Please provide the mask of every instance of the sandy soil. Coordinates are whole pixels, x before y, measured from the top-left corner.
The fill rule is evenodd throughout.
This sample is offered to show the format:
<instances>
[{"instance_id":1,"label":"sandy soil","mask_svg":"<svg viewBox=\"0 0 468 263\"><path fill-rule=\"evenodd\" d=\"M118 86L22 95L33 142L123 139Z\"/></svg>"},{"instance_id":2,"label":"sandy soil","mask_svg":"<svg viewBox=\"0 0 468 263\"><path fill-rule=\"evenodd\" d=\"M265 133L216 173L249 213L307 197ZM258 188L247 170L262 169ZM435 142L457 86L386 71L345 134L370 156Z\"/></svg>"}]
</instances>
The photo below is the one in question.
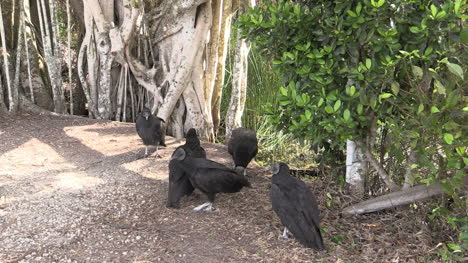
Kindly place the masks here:
<instances>
[{"instance_id":1,"label":"sandy soil","mask_svg":"<svg viewBox=\"0 0 468 263\"><path fill-rule=\"evenodd\" d=\"M244 189L238 194L218 194L214 212L194 212L193 208L206 200L200 192L182 201L180 210L165 208L167 194L168 160L174 148L183 143L167 137L167 148L160 149L161 158L142 158L144 148L136 134L133 124L93 120L77 117L42 115L22 113L17 115L0 116L0 262L418 262L427 260L430 238L422 224L411 222L411 231L401 230L401 226L409 223L402 213L381 214L356 218L342 218L338 212L349 200L335 188L318 177L308 181L321 204L325 240L328 251L317 252L304 248L297 241L277 239L283 227L272 211L269 196L270 178L257 166L252 163L248 172L253 188ZM210 159L226 164L232 163L224 146L202 143ZM327 205L327 192L332 193L334 202Z\"/></svg>"}]
</instances>

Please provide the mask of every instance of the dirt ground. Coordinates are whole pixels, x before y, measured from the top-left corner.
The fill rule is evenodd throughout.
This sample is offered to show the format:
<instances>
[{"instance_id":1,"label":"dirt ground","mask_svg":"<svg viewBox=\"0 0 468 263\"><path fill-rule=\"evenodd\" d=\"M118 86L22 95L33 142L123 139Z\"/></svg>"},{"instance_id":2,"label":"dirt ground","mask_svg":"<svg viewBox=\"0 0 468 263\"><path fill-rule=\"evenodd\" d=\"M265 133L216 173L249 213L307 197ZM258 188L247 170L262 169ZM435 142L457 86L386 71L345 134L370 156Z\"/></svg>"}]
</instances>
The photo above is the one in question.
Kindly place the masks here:
<instances>
[{"instance_id":1,"label":"dirt ground","mask_svg":"<svg viewBox=\"0 0 468 263\"><path fill-rule=\"evenodd\" d=\"M234 194L218 194L214 212L194 212L193 208L205 201L205 197L198 192L181 202L181 209L169 209L165 206L167 194L168 160L173 150L185 141L179 142L170 137L166 138L167 147L160 150L162 157L141 159L144 149L137 135L133 124L93 120L79 117L40 115L22 113L15 115L0 116L0 262L376 262L429 262L433 252L430 243L431 238L423 223L407 219L407 211L349 218L342 217L339 212L349 201L344 193L320 177L306 180L319 200L322 213L322 224L327 251L315 252L302 246L293 239L286 240L278 239L282 227L269 202L270 178L257 166L251 163L248 174L253 187ZM224 146L202 143L207 152L208 158L226 164L232 163Z\"/></svg>"}]
</instances>

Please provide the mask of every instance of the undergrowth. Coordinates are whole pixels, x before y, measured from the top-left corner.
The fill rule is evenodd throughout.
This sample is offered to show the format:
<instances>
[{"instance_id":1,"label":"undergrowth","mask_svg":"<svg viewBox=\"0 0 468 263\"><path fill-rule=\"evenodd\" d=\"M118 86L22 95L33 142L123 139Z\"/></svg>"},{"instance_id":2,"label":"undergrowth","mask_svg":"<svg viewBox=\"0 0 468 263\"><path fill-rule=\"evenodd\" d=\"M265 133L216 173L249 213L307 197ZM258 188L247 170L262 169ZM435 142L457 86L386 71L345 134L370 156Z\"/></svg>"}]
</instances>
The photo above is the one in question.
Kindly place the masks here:
<instances>
[{"instance_id":1,"label":"undergrowth","mask_svg":"<svg viewBox=\"0 0 468 263\"><path fill-rule=\"evenodd\" d=\"M259 142L259 151L255 159L260 165L265 166L271 165L275 162L286 162L291 168L300 169L308 169L316 166L315 158L315 154L311 146L310 142L297 139L285 130L279 130L270 122L265 114L267 107L275 107L278 103L278 90L282 83L282 76L277 72L273 72L268 64L264 60L253 45L249 55L247 96L244 113L242 119L243 127L256 131ZM221 105L221 125L217 140L221 143L224 143L225 118L231 95L232 85L232 74L234 55L231 47L226 66L226 78ZM231 42L231 46L235 44Z\"/></svg>"}]
</instances>

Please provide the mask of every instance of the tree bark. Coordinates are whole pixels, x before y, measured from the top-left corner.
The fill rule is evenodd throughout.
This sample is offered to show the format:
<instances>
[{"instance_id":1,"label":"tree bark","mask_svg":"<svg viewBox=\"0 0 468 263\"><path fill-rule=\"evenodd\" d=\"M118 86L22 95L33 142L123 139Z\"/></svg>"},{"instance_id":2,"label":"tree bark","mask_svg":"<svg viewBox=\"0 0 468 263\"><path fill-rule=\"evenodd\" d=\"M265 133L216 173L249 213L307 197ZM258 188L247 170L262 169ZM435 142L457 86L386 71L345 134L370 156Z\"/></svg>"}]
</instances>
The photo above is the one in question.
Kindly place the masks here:
<instances>
[{"instance_id":1,"label":"tree bark","mask_svg":"<svg viewBox=\"0 0 468 263\"><path fill-rule=\"evenodd\" d=\"M54 111L54 102L52 98L52 92L49 78L42 78L42 76L48 76L46 67L42 67L42 70L39 65L43 65L47 63L44 61L45 56L38 47L38 43L40 43L41 35L39 19L40 14L36 4L31 5L29 0L24 0L24 11L25 19L27 22L24 32L27 51L31 51L28 59L30 72L22 72L21 78L23 81L22 85L25 95L29 95L32 102L45 109L50 111ZM28 82L24 81L28 78ZM31 83L29 83L29 79L31 79ZM22 65L27 67L28 65ZM27 94L27 92L31 93Z\"/></svg>"},{"instance_id":2,"label":"tree bark","mask_svg":"<svg viewBox=\"0 0 468 263\"><path fill-rule=\"evenodd\" d=\"M2 82L0 77L0 114L2 114L8 111L6 106L4 102L4 95Z\"/></svg>"},{"instance_id":3,"label":"tree bark","mask_svg":"<svg viewBox=\"0 0 468 263\"><path fill-rule=\"evenodd\" d=\"M15 113L18 109L18 93L20 81L21 59L24 38L22 33L24 29L24 10L21 6L20 8L20 12L19 23L17 38L16 60L15 67L15 73L11 97L12 99L10 106L10 111ZM20 5L22 4L21 2Z\"/></svg>"},{"instance_id":4,"label":"tree bark","mask_svg":"<svg viewBox=\"0 0 468 263\"><path fill-rule=\"evenodd\" d=\"M68 69L68 78L69 90L70 110L70 115L74 115L74 108L73 93L72 76L72 72L71 51L71 19L70 4L70 0L66 0L66 4L67 22L67 40L68 52L67 56L68 60L67 59Z\"/></svg>"},{"instance_id":5,"label":"tree bark","mask_svg":"<svg viewBox=\"0 0 468 263\"><path fill-rule=\"evenodd\" d=\"M412 149L410 149L410 152L408 158L405 176L404 183L402 187L402 189L407 189L413 186L414 176L415 169L412 166L415 164L417 164L418 154Z\"/></svg>"},{"instance_id":6,"label":"tree bark","mask_svg":"<svg viewBox=\"0 0 468 263\"><path fill-rule=\"evenodd\" d=\"M1 4L0 5L0 32L2 44L3 61L4 69L4 73L6 78L8 97L10 111L15 108L13 99L12 94L12 84L10 80L10 76L8 54L6 39L6 35L4 25L3 18L3 14ZM13 108L12 106L13 103Z\"/></svg>"},{"instance_id":7,"label":"tree bark","mask_svg":"<svg viewBox=\"0 0 468 263\"><path fill-rule=\"evenodd\" d=\"M162 86L166 85L163 103L156 105L159 101L155 98L153 109L157 109L157 115L166 120L171 116L177 102L181 95L184 94L184 99L187 109L187 117L183 129L189 130L189 125L196 125L202 138L207 139L213 135L210 113L204 102L205 95L203 89L203 77L202 73L203 61L203 53L207 39L206 37L211 24L211 1L201 0L196 1L179 1L174 4L178 7L174 11L173 6L167 6L169 12L173 12L174 16L164 17L161 22L162 27L156 30L159 36L155 42L159 50L160 71L164 74L157 89L162 91ZM201 123L189 120L204 120Z\"/></svg>"},{"instance_id":8,"label":"tree bark","mask_svg":"<svg viewBox=\"0 0 468 263\"><path fill-rule=\"evenodd\" d=\"M86 0L83 15L86 27L86 32L78 59L78 73L89 105L90 115L96 118L112 118L113 111L117 113L115 118L128 117L126 106L127 96L131 96L132 116L145 105L151 108L152 112L165 120L173 135L181 136L190 128L197 128L202 138L214 140L213 119L219 119L219 104L223 83L224 62L226 54L233 7L232 0L191 0L163 1L147 3L151 8L145 9L150 11L143 16L141 2L128 0L112 1ZM116 63L118 68L127 66L130 70L124 80L134 79L140 86L125 85L125 81L119 81L119 74L108 74L115 71ZM109 18L113 15L117 17L115 26ZM213 22L213 9L219 18ZM211 28L211 42L207 45ZM72 1L72 6L78 6L76 1ZM148 93L141 91L142 86Z\"/></svg>"},{"instance_id":9,"label":"tree bark","mask_svg":"<svg viewBox=\"0 0 468 263\"><path fill-rule=\"evenodd\" d=\"M227 111L226 118L226 143L228 142L232 133L234 129L242 126L242 118L246 97L247 89L248 55L250 47L246 41L241 38L240 32L238 32L235 50L234 67L233 73L232 90L230 103Z\"/></svg>"},{"instance_id":10,"label":"tree bark","mask_svg":"<svg viewBox=\"0 0 468 263\"><path fill-rule=\"evenodd\" d=\"M23 35L25 43L26 58L28 77L27 75L28 80L28 84L30 93L30 98L32 103L35 103L34 93L32 81L32 80L31 59L29 53L29 44L27 34L25 29Z\"/></svg>"},{"instance_id":11,"label":"tree bark","mask_svg":"<svg viewBox=\"0 0 468 263\"><path fill-rule=\"evenodd\" d=\"M365 191L365 181L368 171L368 163L366 160L361 148L360 149L357 145L355 141L347 140L346 157L346 181L350 186L350 190L353 196L362 197Z\"/></svg>"},{"instance_id":12,"label":"tree bark","mask_svg":"<svg viewBox=\"0 0 468 263\"><path fill-rule=\"evenodd\" d=\"M64 102L64 96L62 90L61 65L60 57L61 58L59 43L57 40L56 23L55 12L53 4L48 5L51 16L50 21L47 15L46 5L44 0L37 0L41 32L43 43L45 60L47 65L50 82L52 90L54 105L54 111L62 114L66 112ZM48 23L52 21L52 25Z\"/></svg>"},{"instance_id":13,"label":"tree bark","mask_svg":"<svg viewBox=\"0 0 468 263\"><path fill-rule=\"evenodd\" d=\"M237 9L238 7L233 6L232 1L225 1L224 4L223 18L221 22L221 30L219 36L220 40L218 46L218 55L215 80L212 94L211 104L213 123L213 127L215 135L218 133L219 127L221 119L220 114L220 110L222 94L225 76L225 70L226 60L228 52L229 40L231 35L232 19L233 14Z\"/></svg>"}]
</instances>

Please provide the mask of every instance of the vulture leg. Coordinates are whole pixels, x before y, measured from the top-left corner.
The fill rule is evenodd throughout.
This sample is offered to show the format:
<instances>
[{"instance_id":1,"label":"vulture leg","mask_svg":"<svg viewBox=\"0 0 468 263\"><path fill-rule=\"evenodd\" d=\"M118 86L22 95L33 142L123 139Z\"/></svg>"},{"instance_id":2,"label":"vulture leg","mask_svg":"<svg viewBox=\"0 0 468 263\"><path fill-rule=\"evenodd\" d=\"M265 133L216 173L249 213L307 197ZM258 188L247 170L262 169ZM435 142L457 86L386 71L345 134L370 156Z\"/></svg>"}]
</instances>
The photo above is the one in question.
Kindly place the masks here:
<instances>
[{"instance_id":1,"label":"vulture leg","mask_svg":"<svg viewBox=\"0 0 468 263\"><path fill-rule=\"evenodd\" d=\"M148 157L148 146L145 146L145 149L144 158Z\"/></svg>"},{"instance_id":2,"label":"vulture leg","mask_svg":"<svg viewBox=\"0 0 468 263\"><path fill-rule=\"evenodd\" d=\"M277 238L284 239L289 239L289 230L285 227L282 235L278 235L280 236Z\"/></svg>"},{"instance_id":3,"label":"vulture leg","mask_svg":"<svg viewBox=\"0 0 468 263\"><path fill-rule=\"evenodd\" d=\"M205 193L208 197L208 202L206 202L203 204L195 208L194 207L194 211L205 211L210 212L214 210L213 204L215 199L215 194L213 193Z\"/></svg>"},{"instance_id":4,"label":"vulture leg","mask_svg":"<svg viewBox=\"0 0 468 263\"><path fill-rule=\"evenodd\" d=\"M197 212L205 210L206 212L206 209L209 209L210 212L212 209L212 203L208 201L208 202L203 203L203 204L198 206L194 208L194 211L198 211Z\"/></svg>"},{"instance_id":5,"label":"vulture leg","mask_svg":"<svg viewBox=\"0 0 468 263\"><path fill-rule=\"evenodd\" d=\"M160 147L156 146L156 149L154 155L155 153L154 158L162 158L162 156L158 154L158 148Z\"/></svg>"}]
</instances>

